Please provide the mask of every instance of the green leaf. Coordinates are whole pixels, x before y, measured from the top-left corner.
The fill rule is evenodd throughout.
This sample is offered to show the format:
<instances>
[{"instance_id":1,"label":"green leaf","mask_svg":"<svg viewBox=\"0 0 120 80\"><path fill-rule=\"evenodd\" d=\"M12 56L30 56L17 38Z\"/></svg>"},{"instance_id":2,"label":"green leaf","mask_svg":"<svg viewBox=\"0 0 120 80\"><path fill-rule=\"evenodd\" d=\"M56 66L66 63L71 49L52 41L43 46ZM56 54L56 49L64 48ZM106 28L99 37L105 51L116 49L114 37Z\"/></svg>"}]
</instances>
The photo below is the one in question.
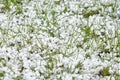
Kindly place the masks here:
<instances>
[{"instance_id":1,"label":"green leaf","mask_svg":"<svg viewBox=\"0 0 120 80\"><path fill-rule=\"evenodd\" d=\"M87 36L90 35L91 29L90 31L90 27L86 27L85 29L85 33Z\"/></svg>"},{"instance_id":2,"label":"green leaf","mask_svg":"<svg viewBox=\"0 0 120 80\"><path fill-rule=\"evenodd\" d=\"M90 14L88 13L84 13L83 16L85 18L89 18Z\"/></svg>"},{"instance_id":3,"label":"green leaf","mask_svg":"<svg viewBox=\"0 0 120 80\"><path fill-rule=\"evenodd\" d=\"M0 57L0 62L3 60L5 59Z\"/></svg>"},{"instance_id":4,"label":"green leaf","mask_svg":"<svg viewBox=\"0 0 120 80\"><path fill-rule=\"evenodd\" d=\"M54 37L55 36L53 32L51 31L49 31L47 32L51 35L50 36Z\"/></svg>"},{"instance_id":5,"label":"green leaf","mask_svg":"<svg viewBox=\"0 0 120 80\"><path fill-rule=\"evenodd\" d=\"M21 14L22 12L22 7L19 5L18 4L16 14Z\"/></svg>"},{"instance_id":6,"label":"green leaf","mask_svg":"<svg viewBox=\"0 0 120 80\"><path fill-rule=\"evenodd\" d=\"M55 4L58 5L60 4L60 1L54 1Z\"/></svg>"},{"instance_id":7,"label":"green leaf","mask_svg":"<svg viewBox=\"0 0 120 80\"><path fill-rule=\"evenodd\" d=\"M92 10L88 12L85 11L83 14L84 19L85 18L89 18L89 16L92 16L96 14L99 14L99 10Z\"/></svg>"},{"instance_id":8,"label":"green leaf","mask_svg":"<svg viewBox=\"0 0 120 80\"><path fill-rule=\"evenodd\" d=\"M15 44L14 43L10 43L9 47L10 46L15 46Z\"/></svg>"},{"instance_id":9,"label":"green leaf","mask_svg":"<svg viewBox=\"0 0 120 80\"><path fill-rule=\"evenodd\" d=\"M120 42L118 42L117 45L117 47L120 47Z\"/></svg>"},{"instance_id":10,"label":"green leaf","mask_svg":"<svg viewBox=\"0 0 120 80\"><path fill-rule=\"evenodd\" d=\"M77 48L81 48L83 46L79 44L76 45Z\"/></svg>"},{"instance_id":11,"label":"green leaf","mask_svg":"<svg viewBox=\"0 0 120 80\"><path fill-rule=\"evenodd\" d=\"M18 76L13 79L15 80L22 80L22 76Z\"/></svg>"},{"instance_id":12,"label":"green leaf","mask_svg":"<svg viewBox=\"0 0 120 80\"><path fill-rule=\"evenodd\" d=\"M14 5L18 5L17 4L15 0L11 0L11 1Z\"/></svg>"},{"instance_id":13,"label":"green leaf","mask_svg":"<svg viewBox=\"0 0 120 80\"><path fill-rule=\"evenodd\" d=\"M52 16L54 16L56 12L54 11L51 12Z\"/></svg>"},{"instance_id":14,"label":"green leaf","mask_svg":"<svg viewBox=\"0 0 120 80\"><path fill-rule=\"evenodd\" d=\"M77 68L82 68L82 66L83 66L81 62L77 62L79 63L74 67Z\"/></svg>"},{"instance_id":15,"label":"green leaf","mask_svg":"<svg viewBox=\"0 0 120 80\"><path fill-rule=\"evenodd\" d=\"M86 43L89 39L89 38L85 36L83 42Z\"/></svg>"},{"instance_id":16,"label":"green leaf","mask_svg":"<svg viewBox=\"0 0 120 80\"><path fill-rule=\"evenodd\" d=\"M109 69L109 67L105 67L104 69L99 71L99 75L102 75L103 77L106 76L110 76Z\"/></svg>"},{"instance_id":17,"label":"green leaf","mask_svg":"<svg viewBox=\"0 0 120 80\"><path fill-rule=\"evenodd\" d=\"M4 73L2 72L0 72L0 77L4 77Z\"/></svg>"},{"instance_id":18,"label":"green leaf","mask_svg":"<svg viewBox=\"0 0 120 80\"><path fill-rule=\"evenodd\" d=\"M65 13L68 11L67 7L64 7L66 8L62 11Z\"/></svg>"},{"instance_id":19,"label":"green leaf","mask_svg":"<svg viewBox=\"0 0 120 80\"><path fill-rule=\"evenodd\" d=\"M41 13L46 15L46 13L43 9L42 11L43 12Z\"/></svg>"}]
</instances>

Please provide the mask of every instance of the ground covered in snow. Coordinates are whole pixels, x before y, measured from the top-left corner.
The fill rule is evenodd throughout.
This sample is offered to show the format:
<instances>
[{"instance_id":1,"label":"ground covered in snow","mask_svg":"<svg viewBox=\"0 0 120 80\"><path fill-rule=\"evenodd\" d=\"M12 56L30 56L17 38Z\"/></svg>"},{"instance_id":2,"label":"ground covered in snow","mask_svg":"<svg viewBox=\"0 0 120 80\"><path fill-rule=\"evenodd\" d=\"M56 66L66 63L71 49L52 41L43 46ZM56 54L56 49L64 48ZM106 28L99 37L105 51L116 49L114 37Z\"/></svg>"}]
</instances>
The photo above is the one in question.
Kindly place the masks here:
<instances>
[{"instance_id":1,"label":"ground covered in snow","mask_svg":"<svg viewBox=\"0 0 120 80\"><path fill-rule=\"evenodd\" d=\"M120 0L0 0L0 80L120 80Z\"/></svg>"}]
</instances>

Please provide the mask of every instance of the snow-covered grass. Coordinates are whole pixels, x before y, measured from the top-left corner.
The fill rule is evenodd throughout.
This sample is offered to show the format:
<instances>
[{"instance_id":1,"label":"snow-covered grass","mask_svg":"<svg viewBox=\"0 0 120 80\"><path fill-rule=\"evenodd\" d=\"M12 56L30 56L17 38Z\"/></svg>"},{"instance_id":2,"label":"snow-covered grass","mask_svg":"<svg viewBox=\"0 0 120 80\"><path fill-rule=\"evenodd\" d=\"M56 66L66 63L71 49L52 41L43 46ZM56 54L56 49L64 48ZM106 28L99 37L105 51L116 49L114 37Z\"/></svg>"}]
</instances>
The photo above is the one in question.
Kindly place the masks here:
<instances>
[{"instance_id":1,"label":"snow-covered grass","mask_svg":"<svg viewBox=\"0 0 120 80\"><path fill-rule=\"evenodd\" d=\"M0 0L0 80L120 80L120 0Z\"/></svg>"}]
</instances>

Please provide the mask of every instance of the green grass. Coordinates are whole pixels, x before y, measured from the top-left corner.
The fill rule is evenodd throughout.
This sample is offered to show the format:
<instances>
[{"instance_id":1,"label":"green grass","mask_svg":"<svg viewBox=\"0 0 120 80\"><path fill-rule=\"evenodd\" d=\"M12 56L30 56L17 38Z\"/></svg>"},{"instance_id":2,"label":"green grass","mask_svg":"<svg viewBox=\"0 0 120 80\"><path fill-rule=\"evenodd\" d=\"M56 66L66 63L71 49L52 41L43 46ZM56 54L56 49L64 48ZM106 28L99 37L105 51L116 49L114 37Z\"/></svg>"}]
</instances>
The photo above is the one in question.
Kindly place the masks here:
<instances>
[{"instance_id":1,"label":"green grass","mask_svg":"<svg viewBox=\"0 0 120 80\"><path fill-rule=\"evenodd\" d=\"M4 73L2 72L0 72L0 77L4 77Z\"/></svg>"},{"instance_id":2,"label":"green grass","mask_svg":"<svg viewBox=\"0 0 120 80\"><path fill-rule=\"evenodd\" d=\"M17 10L13 13L17 14L21 14L22 12L22 0L2 0L1 2L4 6L3 5L2 10L3 12L7 12L11 11L11 9L12 3L13 5L16 9Z\"/></svg>"},{"instance_id":3,"label":"green grass","mask_svg":"<svg viewBox=\"0 0 120 80\"><path fill-rule=\"evenodd\" d=\"M106 67L102 70L100 70L98 75L105 77L106 76L110 76L111 74L109 72L109 67Z\"/></svg>"},{"instance_id":4,"label":"green grass","mask_svg":"<svg viewBox=\"0 0 120 80\"><path fill-rule=\"evenodd\" d=\"M47 64L46 63L45 67L47 71L46 73L39 72L41 76L42 75L46 77L44 78L49 80L52 75L57 75L53 72L56 67L62 68L61 75L63 72L67 72L69 74L74 74L74 72L72 69L71 65L66 67L65 66L63 63L60 67L55 64L59 63L61 62L54 57L59 56L57 55L61 54L63 55L63 59L66 58L70 58L74 56L74 54L78 55L79 51L82 50L84 51L83 55L85 55L85 59L89 58L90 59L91 59L91 55L95 53L93 52L98 52L98 55L101 61L103 61L107 59L105 57L101 57L101 54L105 53L105 55L112 53L113 54L117 54L115 58L119 58L120 56L120 41L119 24L117 23L115 23L119 25L115 25L115 31L107 30L107 26L104 19L106 19L106 14L110 14L110 18L112 19L117 17L119 16L115 16L113 13L117 12L116 11L117 4L105 4L107 5L101 4L100 8L99 7L95 10L89 10L89 7L85 7L83 10L83 13L81 14L87 23L85 24L81 20L82 25L72 25L72 29L70 33L64 38L63 38L59 35L63 32L59 30L63 27L66 32L69 31L68 26L65 25L67 22L61 26L60 26L58 22L63 20L64 19L74 15L75 14L70 14L62 17L62 18L58 20L57 17L59 14L54 9L54 7L60 5L61 3L61 1L53 1L54 5L51 3L44 2L45 5L48 5L48 9L39 9L37 5L34 6L36 13L37 17L41 19L41 24L44 23L48 24L46 26L42 25L37 27L37 29L33 22L29 25L20 26L17 33L9 29L4 29L0 27L0 32L2 35L2 37L0 41L0 45L1 49L4 45L7 45L7 47L17 47L17 51L19 52L24 48L28 46L32 46L32 49L27 52L30 54L35 54L35 51L41 54L39 54ZM65 51L63 51L60 49L56 49L54 50L49 47L49 45L44 45L38 35L42 35L42 33L46 33L47 37L53 38L55 37L60 40L66 40L67 36L68 37L69 41L63 44L59 44L65 46ZM2 0L4 7L2 7L2 10L5 12L10 12L11 10L10 6L14 6L16 9L14 13L15 15L22 14L22 1L18 0ZM112 76L115 77L115 80L119 80L120 78L118 74L112 74L109 72L109 68L111 67L105 67L105 68L99 71L98 75L104 77L108 76ZM89 20L90 16L93 17L94 15L98 16L103 18L104 25L99 25L98 23L98 28L94 28L95 22L96 21L91 22L91 25L87 25L90 23ZM81 70L84 67L81 61L80 61L75 65L75 69L79 69L79 72L78 70L77 74L82 74ZM69 6L65 6L63 10L59 13L69 13L70 11ZM23 42L9 42L9 38L11 39L11 40L17 38L15 37L20 37L22 41ZM78 51L78 53L75 52L76 50L69 52L69 49L74 49L72 48L76 47ZM22 79L22 75L15 77L14 80L18 80ZM3 65L5 65L5 61L4 58L0 58L0 63L1 61ZM106 10L110 7L112 7L112 12L107 12ZM0 77L4 77L4 73L0 72ZM29 37L29 38L22 34L24 31ZM33 41L33 38L29 36L32 34L35 36L35 37ZM35 69L34 67L33 67L30 68L34 73ZM43 51L46 50L48 51L44 54L42 54L42 50ZM9 32L13 32L15 34L11 35L9 34ZM47 18L52 15L52 19ZM116 35L113 37L111 37L114 33ZM106 30L104 31L104 32L101 32L102 29ZM106 31L108 31L110 34L108 34L105 32ZM79 40L82 36L83 40ZM106 48L106 46L110 46L110 48ZM34 40L35 40L35 45L33 45ZM108 60L110 60L114 59L113 57ZM80 29L80 32L76 31L79 29ZM91 50L91 52L86 52L89 50ZM22 71L24 69L21 69L21 73ZM104 13L105 10L107 13ZM41 14L42 14L42 16L38 15ZM95 47L94 44L97 44ZM78 13L76 15L80 15ZM117 39L115 42L115 38ZM55 44L58 46L60 45ZM101 8L102 5L103 8ZM12 37L10 38L9 36L10 36ZM100 34L97 33L99 32Z\"/></svg>"}]
</instances>

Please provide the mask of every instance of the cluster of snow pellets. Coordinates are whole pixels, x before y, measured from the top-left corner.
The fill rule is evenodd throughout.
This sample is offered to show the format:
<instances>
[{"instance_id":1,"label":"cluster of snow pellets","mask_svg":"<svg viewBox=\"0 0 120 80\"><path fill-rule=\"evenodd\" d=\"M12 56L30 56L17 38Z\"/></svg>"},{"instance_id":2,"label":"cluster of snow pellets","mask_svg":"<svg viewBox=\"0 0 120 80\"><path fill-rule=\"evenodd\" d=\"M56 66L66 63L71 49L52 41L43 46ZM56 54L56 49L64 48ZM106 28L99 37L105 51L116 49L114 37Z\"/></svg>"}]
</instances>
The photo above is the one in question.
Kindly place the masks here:
<instances>
[{"instance_id":1,"label":"cluster of snow pellets","mask_svg":"<svg viewBox=\"0 0 120 80\"><path fill-rule=\"evenodd\" d=\"M120 80L120 0L0 0L0 80Z\"/></svg>"}]
</instances>

